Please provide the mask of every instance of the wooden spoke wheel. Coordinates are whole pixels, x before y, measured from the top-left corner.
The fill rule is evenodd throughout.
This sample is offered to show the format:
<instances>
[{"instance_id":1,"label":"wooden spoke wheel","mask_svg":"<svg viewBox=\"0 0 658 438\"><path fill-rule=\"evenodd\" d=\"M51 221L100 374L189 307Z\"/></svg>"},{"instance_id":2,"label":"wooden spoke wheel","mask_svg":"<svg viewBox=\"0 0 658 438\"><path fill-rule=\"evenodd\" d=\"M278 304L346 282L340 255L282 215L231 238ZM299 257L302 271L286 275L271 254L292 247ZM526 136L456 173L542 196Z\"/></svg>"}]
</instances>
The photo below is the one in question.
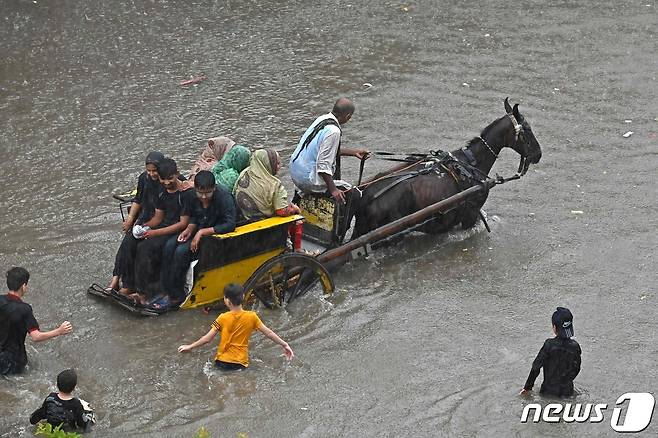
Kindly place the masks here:
<instances>
[{"instance_id":1,"label":"wooden spoke wheel","mask_svg":"<svg viewBox=\"0 0 658 438\"><path fill-rule=\"evenodd\" d=\"M249 307L259 300L267 307L283 306L306 293L317 284L321 284L324 294L329 294L333 292L334 288L333 280L324 266L313 257L304 254L294 253L285 253L269 260L260 266L244 284L245 295L244 300L244 305Z\"/></svg>"}]
</instances>

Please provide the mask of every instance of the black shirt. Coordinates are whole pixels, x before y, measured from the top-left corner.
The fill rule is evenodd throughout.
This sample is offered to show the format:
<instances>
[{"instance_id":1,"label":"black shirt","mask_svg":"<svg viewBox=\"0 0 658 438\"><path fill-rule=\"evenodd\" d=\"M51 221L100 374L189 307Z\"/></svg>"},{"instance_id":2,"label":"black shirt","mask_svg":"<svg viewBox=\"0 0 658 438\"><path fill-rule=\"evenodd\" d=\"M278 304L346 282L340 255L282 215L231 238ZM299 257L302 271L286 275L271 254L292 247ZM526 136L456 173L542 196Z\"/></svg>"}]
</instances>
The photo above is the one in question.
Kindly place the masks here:
<instances>
[{"instance_id":1,"label":"black shirt","mask_svg":"<svg viewBox=\"0 0 658 438\"><path fill-rule=\"evenodd\" d=\"M21 373L27 362L27 356L25 346L25 340L27 333L40 328L33 314L32 307L28 304L24 302L16 294L7 294L0 297L0 353L5 361L13 362L11 367L8 372L13 373Z\"/></svg>"},{"instance_id":2,"label":"black shirt","mask_svg":"<svg viewBox=\"0 0 658 438\"><path fill-rule=\"evenodd\" d=\"M165 190L160 194L156 205L156 209L165 211L163 221L159 224L157 228L164 228L179 222L181 216L189 216L191 212L191 205L194 195L194 190L190 189L183 191L178 191L171 193Z\"/></svg>"},{"instance_id":3,"label":"black shirt","mask_svg":"<svg viewBox=\"0 0 658 438\"><path fill-rule=\"evenodd\" d=\"M199 198L195 196L192 202L192 214L191 223L195 223L199 229L213 227L215 233L225 233L233 231L236 225L236 210L234 198L226 189L219 185L217 185L209 204L208 209L204 208Z\"/></svg>"},{"instance_id":4,"label":"black shirt","mask_svg":"<svg viewBox=\"0 0 658 438\"><path fill-rule=\"evenodd\" d=\"M133 202L140 204L140 213L135 223L143 224L152 218L155 212L156 205L160 194L164 191L164 187L160 184L159 180L155 180L151 179L146 171L138 176L137 192Z\"/></svg>"},{"instance_id":5,"label":"black shirt","mask_svg":"<svg viewBox=\"0 0 658 438\"><path fill-rule=\"evenodd\" d=\"M578 343L574 339L554 337L546 340L534 361L528 378L523 389L531 390L533 386L540 369L543 367L544 380L541 386L540 394L548 394L560 397L573 395L573 381L580 371L581 361L581 349Z\"/></svg>"},{"instance_id":6,"label":"black shirt","mask_svg":"<svg viewBox=\"0 0 658 438\"><path fill-rule=\"evenodd\" d=\"M40 408L33 412L30 418L30 423L35 424L44 419L54 427L58 426L63 423L67 429L75 429L76 426L84 429L87 425L87 421L83 417L84 411L83 407L79 399L75 397L69 400L64 400L60 399L57 393L50 393Z\"/></svg>"}]
</instances>

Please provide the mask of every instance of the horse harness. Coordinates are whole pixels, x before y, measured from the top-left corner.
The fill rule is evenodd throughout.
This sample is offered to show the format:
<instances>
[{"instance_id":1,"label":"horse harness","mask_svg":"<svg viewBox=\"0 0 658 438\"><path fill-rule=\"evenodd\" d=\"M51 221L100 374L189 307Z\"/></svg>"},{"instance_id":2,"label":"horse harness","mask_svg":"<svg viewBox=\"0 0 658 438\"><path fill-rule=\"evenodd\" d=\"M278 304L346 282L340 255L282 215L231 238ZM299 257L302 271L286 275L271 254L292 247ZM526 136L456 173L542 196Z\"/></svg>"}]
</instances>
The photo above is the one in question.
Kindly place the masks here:
<instances>
[{"instance_id":1,"label":"horse harness","mask_svg":"<svg viewBox=\"0 0 658 438\"><path fill-rule=\"evenodd\" d=\"M451 152L446 152L441 150L433 151L417 162L424 164L423 168L403 173L398 173L384 176L379 180L388 179L395 179L376 192L370 200L372 202L401 183L420 175L427 175L433 173L440 175L445 173L452 177L461 191L483 181L482 176L486 179L487 175L483 174L476 166L476 160L474 154L466 148L460 150L464 155L468 162L463 161L454 156Z\"/></svg>"},{"instance_id":2,"label":"horse harness","mask_svg":"<svg viewBox=\"0 0 658 438\"><path fill-rule=\"evenodd\" d=\"M441 150L433 151L426 155L416 154L412 154L405 159L384 158L391 161L416 162L420 163L425 162L425 167L422 169L404 173L396 173L382 177L378 180L393 178L397 178L395 180L375 193L372 198L373 201L402 182L419 175L428 174L434 171L440 174L439 167L446 171L456 182L460 190L470 187L476 183L481 183L489 177L477 168L477 160L474 153L466 147L459 150L464 156L466 162L457 158L450 152L446 152ZM510 120L514 128L515 133L514 144L518 142L523 128L512 113L505 114ZM499 156L482 136L477 136L496 159ZM476 174L481 177L475 177ZM380 153L387 155L387 153Z\"/></svg>"},{"instance_id":3,"label":"horse harness","mask_svg":"<svg viewBox=\"0 0 658 438\"><path fill-rule=\"evenodd\" d=\"M506 114L506 115L510 120L513 125L515 133L514 145L518 142L521 132L523 128L521 124L519 124L514 115L510 113ZM476 137L481 140L484 145L491 153L497 160L498 155L482 136ZM474 156L470 150L468 152L474 160ZM465 147L462 151L468 151ZM468 160L471 160L470 156Z\"/></svg>"}]
</instances>

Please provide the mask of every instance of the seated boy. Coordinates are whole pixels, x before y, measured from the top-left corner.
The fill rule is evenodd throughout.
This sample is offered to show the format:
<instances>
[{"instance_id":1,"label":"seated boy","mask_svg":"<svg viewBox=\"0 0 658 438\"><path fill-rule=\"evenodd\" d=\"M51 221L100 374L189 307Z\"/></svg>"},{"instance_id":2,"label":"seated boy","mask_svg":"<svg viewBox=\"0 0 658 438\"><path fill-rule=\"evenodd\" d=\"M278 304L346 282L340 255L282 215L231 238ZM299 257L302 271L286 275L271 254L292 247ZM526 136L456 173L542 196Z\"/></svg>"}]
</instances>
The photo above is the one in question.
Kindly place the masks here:
<instances>
[{"instance_id":1,"label":"seated boy","mask_svg":"<svg viewBox=\"0 0 658 438\"><path fill-rule=\"evenodd\" d=\"M30 418L30 423L35 424L44 419L54 427L62 425L62 430L74 430L78 427L85 431L89 429L93 420L93 412L84 408L80 400L72 395L77 383L77 376L74 370L68 369L61 372L57 377L57 386L60 392L54 393L50 393L40 408L33 412Z\"/></svg>"},{"instance_id":2,"label":"seated boy","mask_svg":"<svg viewBox=\"0 0 658 438\"><path fill-rule=\"evenodd\" d=\"M116 256L113 272L113 276L106 290L119 290L120 279L123 284L124 291L134 289L134 258L139 241L133 236L132 229L133 225L145 223L153 217L156 203L160 194L164 190L159 180L157 166L165 156L159 152L151 152L146 156L145 165L145 170L138 178L136 195L131 204L128 216L122 224L122 229L125 234Z\"/></svg>"},{"instance_id":3,"label":"seated boy","mask_svg":"<svg viewBox=\"0 0 658 438\"><path fill-rule=\"evenodd\" d=\"M221 314L213 323L209 332L193 343L186 345L182 345L177 349L180 354L210 342L219 332L221 337L215 360L216 367L223 370L237 370L246 368L249 364L248 353L249 338L255 329L259 331L283 348L285 356L289 360L294 359L294 353L290 346L275 333L263 324L255 312L242 310L242 304L244 292L242 287L236 284L228 284L224 289L224 302L230 311Z\"/></svg>"},{"instance_id":4,"label":"seated boy","mask_svg":"<svg viewBox=\"0 0 658 438\"><path fill-rule=\"evenodd\" d=\"M203 170L196 174L194 181L196 196L191 202L191 217L189 225L180 235L170 237L165 244L163 252L163 262L160 277L163 290L168 296L168 304L166 297L159 305L177 305L183 302L185 298L184 286L186 273L191 262L196 259L200 240L205 236L234 231L236 223L236 209L232 195L222 187L215 185L215 178L211 171Z\"/></svg>"},{"instance_id":5,"label":"seated boy","mask_svg":"<svg viewBox=\"0 0 658 438\"><path fill-rule=\"evenodd\" d=\"M573 381L580 371L581 361L581 348L575 340L571 339L574 335L572 313L566 308L559 306L552 316L552 331L557 336L546 340L534 361L528 378L520 394L523 395L532 390L535 380L539 374L540 368L544 368L544 380L541 386L540 393L559 397L567 397L572 395L574 391Z\"/></svg>"},{"instance_id":6,"label":"seated boy","mask_svg":"<svg viewBox=\"0 0 658 438\"><path fill-rule=\"evenodd\" d=\"M138 244L135 260L135 270L136 274L135 285L139 294L132 295L132 298L144 305L160 291L159 279L164 245L170 236L178 233L186 228L189 222L191 202L193 194L193 190L185 190L180 180L176 163L173 159L165 158L158 165L158 172L160 183L164 186L164 190L160 195L157 202L154 216L143 225L151 228L143 234L144 240Z\"/></svg>"}]
</instances>

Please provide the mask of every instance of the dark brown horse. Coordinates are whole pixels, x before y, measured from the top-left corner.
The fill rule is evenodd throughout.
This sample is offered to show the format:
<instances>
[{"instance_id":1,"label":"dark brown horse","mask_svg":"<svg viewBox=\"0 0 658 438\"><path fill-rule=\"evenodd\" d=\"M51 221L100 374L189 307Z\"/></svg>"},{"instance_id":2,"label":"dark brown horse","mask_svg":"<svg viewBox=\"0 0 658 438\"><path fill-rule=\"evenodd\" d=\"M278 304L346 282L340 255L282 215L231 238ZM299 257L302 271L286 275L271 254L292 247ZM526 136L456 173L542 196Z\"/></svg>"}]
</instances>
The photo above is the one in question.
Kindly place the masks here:
<instances>
[{"instance_id":1,"label":"dark brown horse","mask_svg":"<svg viewBox=\"0 0 658 438\"><path fill-rule=\"evenodd\" d=\"M502 148L509 147L516 151L521 157L518 173L522 175L526 173L530 165L538 163L541 157L541 149L529 124L519 112L517 104L512 108L505 98L506 115L494 121L481 132L480 136L473 138L466 147L447 153L437 153L413 160L401 170L393 172L385 172L375 177L371 183L366 183L356 210L356 222L353 238L419 210L479 183L486 178ZM488 192L469 199L464 203L424 224L419 230L430 233L437 233L446 231L460 223L464 229L472 227L477 221L480 210L486 200Z\"/></svg>"}]
</instances>

